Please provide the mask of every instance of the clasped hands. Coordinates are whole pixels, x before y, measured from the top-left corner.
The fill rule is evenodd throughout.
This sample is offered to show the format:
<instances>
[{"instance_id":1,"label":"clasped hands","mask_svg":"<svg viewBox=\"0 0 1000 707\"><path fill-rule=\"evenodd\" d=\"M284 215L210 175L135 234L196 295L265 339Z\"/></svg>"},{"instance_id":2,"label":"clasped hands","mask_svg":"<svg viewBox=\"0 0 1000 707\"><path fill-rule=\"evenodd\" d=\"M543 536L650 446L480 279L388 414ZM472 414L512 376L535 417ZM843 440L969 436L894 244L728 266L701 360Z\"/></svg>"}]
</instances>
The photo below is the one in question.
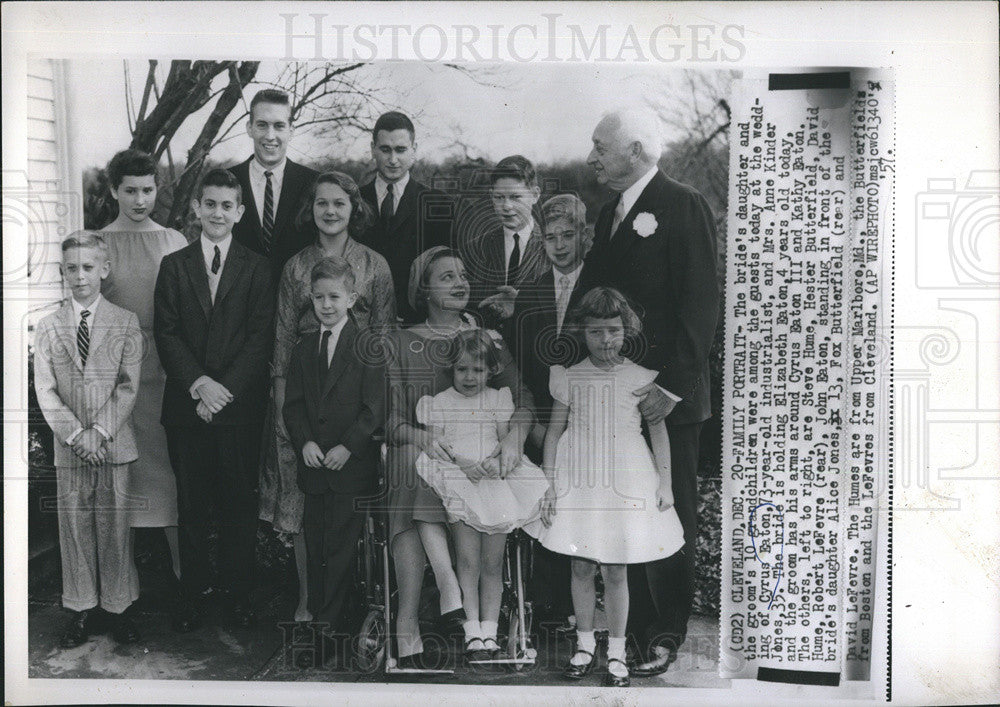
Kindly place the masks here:
<instances>
[{"instance_id":1,"label":"clasped hands","mask_svg":"<svg viewBox=\"0 0 1000 707\"><path fill-rule=\"evenodd\" d=\"M90 428L85 430L76 436L71 445L73 451L81 460L90 465L97 466L103 464L107 457L107 448L105 439L95 428Z\"/></svg>"},{"instance_id":2,"label":"clasped hands","mask_svg":"<svg viewBox=\"0 0 1000 707\"><path fill-rule=\"evenodd\" d=\"M197 398L196 412L201 419L208 423L212 421L214 415L221 411L226 405L233 401L234 396L224 385L207 376L202 376L192 392L193 396Z\"/></svg>"},{"instance_id":3,"label":"clasped hands","mask_svg":"<svg viewBox=\"0 0 1000 707\"><path fill-rule=\"evenodd\" d=\"M332 471L337 471L343 468L350 457L352 453L343 445L337 445L328 450L324 455L318 444L313 441L309 441L304 446L302 451L304 463L311 468L326 468Z\"/></svg>"},{"instance_id":4,"label":"clasped hands","mask_svg":"<svg viewBox=\"0 0 1000 707\"><path fill-rule=\"evenodd\" d=\"M485 459L479 461L456 454L450 442L442 436L435 436L424 450L431 459L456 464L473 484L485 478L504 478L518 466L524 451L519 448L516 435L508 434Z\"/></svg>"}]
</instances>

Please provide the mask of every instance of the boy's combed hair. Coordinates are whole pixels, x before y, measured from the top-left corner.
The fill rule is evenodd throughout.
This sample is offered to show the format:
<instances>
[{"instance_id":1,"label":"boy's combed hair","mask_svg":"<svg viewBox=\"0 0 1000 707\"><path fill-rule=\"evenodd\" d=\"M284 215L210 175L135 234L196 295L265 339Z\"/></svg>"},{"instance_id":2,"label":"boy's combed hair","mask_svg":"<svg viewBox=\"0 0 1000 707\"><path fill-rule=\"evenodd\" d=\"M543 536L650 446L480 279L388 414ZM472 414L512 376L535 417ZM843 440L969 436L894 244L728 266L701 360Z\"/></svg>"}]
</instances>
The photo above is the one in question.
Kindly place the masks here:
<instances>
[{"instance_id":1,"label":"boy's combed hair","mask_svg":"<svg viewBox=\"0 0 1000 707\"><path fill-rule=\"evenodd\" d=\"M362 196L359 188L354 179L345 173L337 171L331 171L320 174L310 186L300 206L296 219L296 224L300 229L310 232L314 238L318 235L313 212L313 206L319 186L323 184L333 184L341 188L348 196L352 207L348 225L348 234L357 240L365 233L374 222L374 212L368 203Z\"/></svg>"},{"instance_id":2,"label":"boy's combed hair","mask_svg":"<svg viewBox=\"0 0 1000 707\"><path fill-rule=\"evenodd\" d=\"M313 267L311 271L310 280L311 285L322 279L338 280L343 279L346 286L349 291L353 292L355 287L356 279L355 274L351 266L346 259L340 256L328 256L318 261Z\"/></svg>"},{"instance_id":3,"label":"boy's combed hair","mask_svg":"<svg viewBox=\"0 0 1000 707\"><path fill-rule=\"evenodd\" d=\"M458 333L451 341L447 355L447 361L452 366L456 365L463 354L468 354L475 359L483 361L490 375L494 375L501 369L501 363L498 347L491 336L481 329L473 329Z\"/></svg>"},{"instance_id":4,"label":"boy's combed hair","mask_svg":"<svg viewBox=\"0 0 1000 707\"><path fill-rule=\"evenodd\" d=\"M567 314L566 319L567 325L578 331L584 324L587 319L611 319L615 317L620 317L622 321L626 338L635 337L641 332L641 320L624 295L619 291L613 288L600 286L589 290Z\"/></svg>"},{"instance_id":5,"label":"boy's combed hair","mask_svg":"<svg viewBox=\"0 0 1000 707\"><path fill-rule=\"evenodd\" d=\"M199 183L196 193L196 198L200 202L204 194L204 190L208 187L222 187L234 189L236 193L236 201L238 205L242 203L242 188L236 176L227 170L219 168L215 168L207 172Z\"/></svg>"},{"instance_id":6,"label":"boy's combed hair","mask_svg":"<svg viewBox=\"0 0 1000 707\"><path fill-rule=\"evenodd\" d=\"M261 103L266 103L291 107L290 98L286 92L276 89L268 89L259 90L251 100L249 113L252 121L254 113L254 108Z\"/></svg>"},{"instance_id":7,"label":"boy's combed hair","mask_svg":"<svg viewBox=\"0 0 1000 707\"><path fill-rule=\"evenodd\" d=\"M109 162L106 169L106 173L111 187L117 189L122 183L125 176L156 176L156 163L150 154L131 148L116 153Z\"/></svg>"},{"instance_id":8,"label":"boy's combed hair","mask_svg":"<svg viewBox=\"0 0 1000 707\"><path fill-rule=\"evenodd\" d=\"M506 178L519 181L529 188L537 186L537 177L535 168L531 161L520 155L513 155L501 159L490 172L490 184L495 184L499 179Z\"/></svg>"},{"instance_id":9,"label":"boy's combed hair","mask_svg":"<svg viewBox=\"0 0 1000 707\"><path fill-rule=\"evenodd\" d=\"M548 199L541 205L541 213L544 221L548 222L555 219L566 219L578 233L587 227L586 205L580 198L573 194L559 194Z\"/></svg>"},{"instance_id":10,"label":"boy's combed hair","mask_svg":"<svg viewBox=\"0 0 1000 707\"><path fill-rule=\"evenodd\" d=\"M70 235L61 242L61 251L64 253L70 249L79 248L92 248L98 250L106 261L110 261L110 252L106 242L102 236L97 232L85 230L80 230Z\"/></svg>"},{"instance_id":11,"label":"boy's combed hair","mask_svg":"<svg viewBox=\"0 0 1000 707\"><path fill-rule=\"evenodd\" d=\"M411 137L411 141L415 141L415 129L413 124L409 117L402 113L397 111L390 111L379 116L372 130L372 138L374 142L377 138L379 131L384 131L391 132L402 129L407 130Z\"/></svg>"}]
</instances>

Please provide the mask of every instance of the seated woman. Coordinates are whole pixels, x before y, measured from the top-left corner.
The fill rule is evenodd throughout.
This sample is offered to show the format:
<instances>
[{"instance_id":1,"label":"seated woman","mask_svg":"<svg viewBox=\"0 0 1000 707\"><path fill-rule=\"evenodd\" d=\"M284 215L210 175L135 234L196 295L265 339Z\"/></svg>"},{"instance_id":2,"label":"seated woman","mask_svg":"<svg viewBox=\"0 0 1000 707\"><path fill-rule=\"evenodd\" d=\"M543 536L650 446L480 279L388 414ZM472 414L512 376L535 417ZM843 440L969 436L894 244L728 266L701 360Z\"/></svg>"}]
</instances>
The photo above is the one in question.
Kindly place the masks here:
<instances>
[{"instance_id":1,"label":"seated woman","mask_svg":"<svg viewBox=\"0 0 1000 707\"><path fill-rule=\"evenodd\" d=\"M418 605L426 561L430 561L439 591L442 620L457 628L465 619L460 588L452 563L447 534L447 516L441 499L416 472L415 461L421 452L442 462L454 458L448 441L416 420L417 403L423 396L433 396L449 388L453 383L448 355L454 334L480 326L466 311L470 291L462 259L451 249L435 246L417 257L411 267L408 296L409 303L425 320L409 328L388 333L386 342L387 368L389 379L388 418L386 423L389 536L399 594L395 631L400 668L417 668L425 666L418 622ZM524 443L533 420L533 405L530 393L522 382L508 350L499 342L500 365L489 381L491 388L510 388L515 409L507 433L500 442L499 464L505 474L521 461Z\"/></svg>"}]
</instances>

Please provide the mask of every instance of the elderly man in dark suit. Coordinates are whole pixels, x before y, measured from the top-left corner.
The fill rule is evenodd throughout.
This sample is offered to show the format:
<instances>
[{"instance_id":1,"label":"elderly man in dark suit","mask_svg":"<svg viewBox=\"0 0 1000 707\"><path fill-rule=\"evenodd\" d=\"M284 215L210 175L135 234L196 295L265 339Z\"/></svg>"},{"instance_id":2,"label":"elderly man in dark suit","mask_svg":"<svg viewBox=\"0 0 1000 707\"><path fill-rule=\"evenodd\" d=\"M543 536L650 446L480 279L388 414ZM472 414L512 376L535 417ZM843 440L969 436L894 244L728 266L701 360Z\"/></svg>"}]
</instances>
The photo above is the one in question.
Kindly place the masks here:
<instances>
[{"instance_id":1,"label":"elderly man in dark suit","mask_svg":"<svg viewBox=\"0 0 1000 707\"><path fill-rule=\"evenodd\" d=\"M657 166L662 145L657 115L645 108L610 112L594 129L588 161L600 182L617 193L601 210L595 226L595 244L585 260L584 273L588 281L617 288L639 306L643 328L637 363L660 372L655 383L640 390L642 415L650 423L666 418L670 439L674 502L684 530L685 545L677 554L660 561L629 567L630 602L629 635L639 650L633 676L652 676L665 671L685 639L694 591L694 554L697 525L697 479L699 436L704 422L710 415L708 356L716 328L719 303L716 230L709 204L699 192L666 176ZM681 397L675 408L656 384Z\"/></svg>"},{"instance_id":2,"label":"elderly man in dark suit","mask_svg":"<svg viewBox=\"0 0 1000 707\"><path fill-rule=\"evenodd\" d=\"M409 173L416 159L415 127L404 113L393 111L380 115L372 131L372 156L376 166L376 177L360 188L361 194L377 215L376 221L360 240L386 258L393 278L398 314L406 324L416 323L418 317L408 303L408 282L410 265L419 254L432 247L439 246L451 247L451 232L454 207L450 198L443 192L431 188L413 179Z\"/></svg>"},{"instance_id":3,"label":"elderly man in dark suit","mask_svg":"<svg viewBox=\"0 0 1000 707\"><path fill-rule=\"evenodd\" d=\"M246 213L233 230L235 241L270 260L273 280L276 285L287 260L309 244L309 236L295 226L295 219L303 198L317 175L314 170L296 163L286 157L289 142L293 134L291 107L288 94L274 89L262 89L251 100L247 131L254 143L254 154L245 161L228 169L237 177L242 189Z\"/></svg>"}]
</instances>

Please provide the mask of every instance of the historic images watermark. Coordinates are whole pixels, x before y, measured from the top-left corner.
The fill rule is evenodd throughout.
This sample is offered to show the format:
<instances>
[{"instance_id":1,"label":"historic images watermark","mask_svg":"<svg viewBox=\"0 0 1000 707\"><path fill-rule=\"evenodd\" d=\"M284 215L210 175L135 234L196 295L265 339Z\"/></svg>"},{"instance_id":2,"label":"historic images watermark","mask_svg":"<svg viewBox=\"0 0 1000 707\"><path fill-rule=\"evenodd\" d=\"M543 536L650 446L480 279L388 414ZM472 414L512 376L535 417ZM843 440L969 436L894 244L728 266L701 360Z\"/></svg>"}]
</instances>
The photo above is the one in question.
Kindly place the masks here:
<instances>
[{"instance_id":1,"label":"historic images watermark","mask_svg":"<svg viewBox=\"0 0 1000 707\"><path fill-rule=\"evenodd\" d=\"M284 60L345 61L400 61L409 58L435 62L497 62L633 62L648 63L701 62L739 63L746 56L745 29L741 24L675 24L668 21L649 28L643 26L602 24L593 29L562 20L563 13L543 13L533 20L513 25L501 24L474 25L470 24L342 24L329 13L282 13L285 39Z\"/></svg>"}]
</instances>

